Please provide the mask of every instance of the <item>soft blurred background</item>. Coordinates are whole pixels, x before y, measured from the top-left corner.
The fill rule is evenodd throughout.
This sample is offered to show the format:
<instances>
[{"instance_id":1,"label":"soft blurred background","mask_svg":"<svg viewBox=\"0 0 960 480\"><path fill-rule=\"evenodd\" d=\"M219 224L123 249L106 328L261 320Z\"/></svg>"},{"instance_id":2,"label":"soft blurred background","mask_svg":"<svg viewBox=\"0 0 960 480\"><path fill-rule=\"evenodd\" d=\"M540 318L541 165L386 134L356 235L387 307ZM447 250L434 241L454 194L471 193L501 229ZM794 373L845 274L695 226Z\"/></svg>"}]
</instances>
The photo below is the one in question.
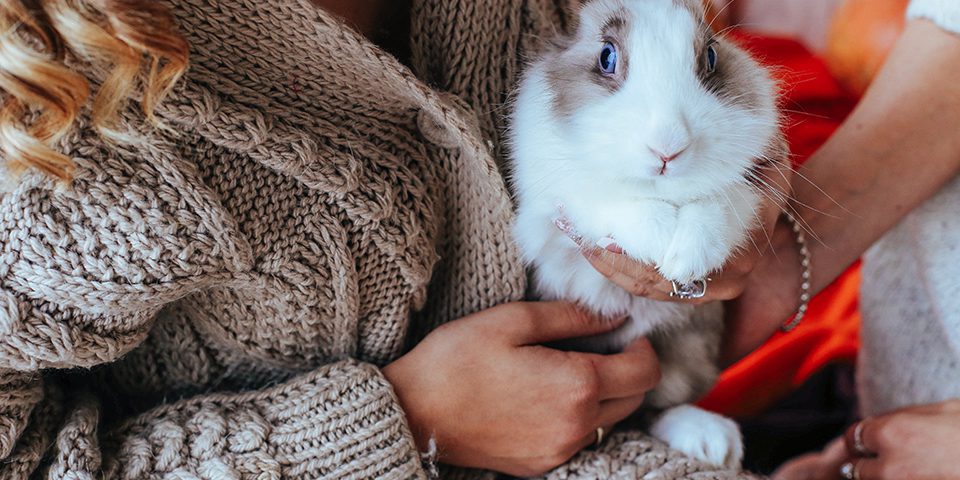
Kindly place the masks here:
<instances>
[{"instance_id":1,"label":"soft blurred background","mask_svg":"<svg viewBox=\"0 0 960 480\"><path fill-rule=\"evenodd\" d=\"M813 49L821 52L826 46L828 29L835 11L843 0L740 0L733 3L730 8L737 17L737 23L756 31L797 38ZM722 8L729 3L729 0L712 0L716 8Z\"/></svg>"}]
</instances>

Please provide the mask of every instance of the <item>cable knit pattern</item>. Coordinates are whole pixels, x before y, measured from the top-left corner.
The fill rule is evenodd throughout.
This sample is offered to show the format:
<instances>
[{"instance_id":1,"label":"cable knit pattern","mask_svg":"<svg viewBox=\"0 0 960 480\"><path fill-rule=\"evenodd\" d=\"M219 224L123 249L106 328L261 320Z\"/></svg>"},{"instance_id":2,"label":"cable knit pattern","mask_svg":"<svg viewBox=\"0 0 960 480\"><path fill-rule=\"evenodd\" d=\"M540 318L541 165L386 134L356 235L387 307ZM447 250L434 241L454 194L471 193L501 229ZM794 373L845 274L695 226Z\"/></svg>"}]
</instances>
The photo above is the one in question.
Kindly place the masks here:
<instances>
[{"instance_id":1,"label":"cable knit pattern","mask_svg":"<svg viewBox=\"0 0 960 480\"><path fill-rule=\"evenodd\" d=\"M564 12L575 0L413 0L412 68L408 68L306 0L166 0L192 48L191 69L157 113L168 129L146 129L136 108L122 112L122 123L137 140L123 146L103 143L83 117L59 147L77 161L76 179L68 189L30 173L0 198L0 478L137 479L426 478L396 395L379 370L439 324L523 296L526 275L510 236L513 206L499 167L502 110L525 54L568 21ZM600 472L668 478L683 474L736 478L684 460L640 434L608 440L603 450L585 452L551 478L594 478ZM443 467L444 478L492 478L494 474ZM73 62L96 82L97 69Z\"/></svg>"}]
</instances>

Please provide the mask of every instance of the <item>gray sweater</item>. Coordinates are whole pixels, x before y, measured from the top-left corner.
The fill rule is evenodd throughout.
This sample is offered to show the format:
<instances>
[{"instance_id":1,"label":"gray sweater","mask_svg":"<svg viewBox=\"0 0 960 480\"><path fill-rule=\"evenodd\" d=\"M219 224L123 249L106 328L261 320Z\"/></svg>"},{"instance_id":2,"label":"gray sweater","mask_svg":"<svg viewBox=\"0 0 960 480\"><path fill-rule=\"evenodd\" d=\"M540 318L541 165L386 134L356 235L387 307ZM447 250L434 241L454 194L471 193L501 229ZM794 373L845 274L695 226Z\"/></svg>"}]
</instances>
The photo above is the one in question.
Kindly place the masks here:
<instances>
[{"instance_id":1,"label":"gray sweater","mask_svg":"<svg viewBox=\"0 0 960 480\"><path fill-rule=\"evenodd\" d=\"M960 178L956 178L935 196L909 215L870 250L865 257L862 291L862 348L859 360L859 384L863 414L868 416L886 412L909 405L934 403L960 397L960 281L954 268L960 257L960 218L956 209L960 202ZM948 31L960 34L960 0L913 0L908 13L909 17L930 19Z\"/></svg>"}]
</instances>

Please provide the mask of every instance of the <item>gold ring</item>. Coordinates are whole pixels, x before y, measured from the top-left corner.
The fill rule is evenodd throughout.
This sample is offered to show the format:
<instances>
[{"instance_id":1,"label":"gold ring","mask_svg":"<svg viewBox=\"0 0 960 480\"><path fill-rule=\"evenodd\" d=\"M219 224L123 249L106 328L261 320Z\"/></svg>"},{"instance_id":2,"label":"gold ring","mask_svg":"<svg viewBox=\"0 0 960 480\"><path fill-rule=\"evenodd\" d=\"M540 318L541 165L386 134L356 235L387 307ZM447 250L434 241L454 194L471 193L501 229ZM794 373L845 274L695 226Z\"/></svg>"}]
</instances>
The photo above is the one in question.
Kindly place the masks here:
<instances>
[{"instance_id":1,"label":"gold ring","mask_svg":"<svg viewBox=\"0 0 960 480\"><path fill-rule=\"evenodd\" d=\"M596 430L597 437L595 445L599 447L604 439L605 431L603 427L598 427Z\"/></svg>"}]
</instances>

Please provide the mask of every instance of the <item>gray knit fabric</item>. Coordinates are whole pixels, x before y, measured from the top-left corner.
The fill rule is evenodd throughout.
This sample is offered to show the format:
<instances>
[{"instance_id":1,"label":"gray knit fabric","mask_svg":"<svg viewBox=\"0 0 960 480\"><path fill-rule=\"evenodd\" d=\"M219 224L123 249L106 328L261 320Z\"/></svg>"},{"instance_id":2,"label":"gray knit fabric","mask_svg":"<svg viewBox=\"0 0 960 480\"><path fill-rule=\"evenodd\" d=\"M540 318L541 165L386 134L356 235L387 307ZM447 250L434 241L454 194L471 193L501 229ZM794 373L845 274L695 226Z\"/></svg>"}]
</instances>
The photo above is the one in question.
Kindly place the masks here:
<instances>
[{"instance_id":1,"label":"gray knit fabric","mask_svg":"<svg viewBox=\"0 0 960 480\"><path fill-rule=\"evenodd\" d=\"M513 207L498 167L502 107L526 51L565 23L567 2L548 0L414 0L412 71L305 0L167 0L192 48L191 70L157 114L169 130L137 130L138 140L128 145L109 145L96 136L84 118L60 146L79 166L71 188L57 189L50 180L30 173L0 200L0 478L141 479L422 478L426 475L401 408L380 369L438 324L523 296L526 276L509 235ZM601 451L586 451L550 478L638 477L655 478L746 478L689 461L637 433L612 438ZM491 478L491 473L446 469L450 478ZM134 130L144 123L134 108L124 113L124 125Z\"/></svg>"},{"instance_id":2,"label":"gray knit fabric","mask_svg":"<svg viewBox=\"0 0 960 480\"><path fill-rule=\"evenodd\" d=\"M865 255L861 305L863 317L861 352L859 358L858 379L863 415L875 415L911 405L935 403L960 397L960 285L955 266L960 259L960 178L955 178L935 196L909 215ZM907 17L928 19L948 31L960 34L960 2L953 0L912 0Z\"/></svg>"},{"instance_id":3,"label":"gray knit fabric","mask_svg":"<svg viewBox=\"0 0 960 480\"><path fill-rule=\"evenodd\" d=\"M870 250L865 257L862 291L862 348L859 360L859 381L863 414L874 415L910 405L934 403L960 397L960 280L957 276L955 266L960 257L960 216L957 209L960 204L960 177L914 212Z\"/></svg>"}]
</instances>

